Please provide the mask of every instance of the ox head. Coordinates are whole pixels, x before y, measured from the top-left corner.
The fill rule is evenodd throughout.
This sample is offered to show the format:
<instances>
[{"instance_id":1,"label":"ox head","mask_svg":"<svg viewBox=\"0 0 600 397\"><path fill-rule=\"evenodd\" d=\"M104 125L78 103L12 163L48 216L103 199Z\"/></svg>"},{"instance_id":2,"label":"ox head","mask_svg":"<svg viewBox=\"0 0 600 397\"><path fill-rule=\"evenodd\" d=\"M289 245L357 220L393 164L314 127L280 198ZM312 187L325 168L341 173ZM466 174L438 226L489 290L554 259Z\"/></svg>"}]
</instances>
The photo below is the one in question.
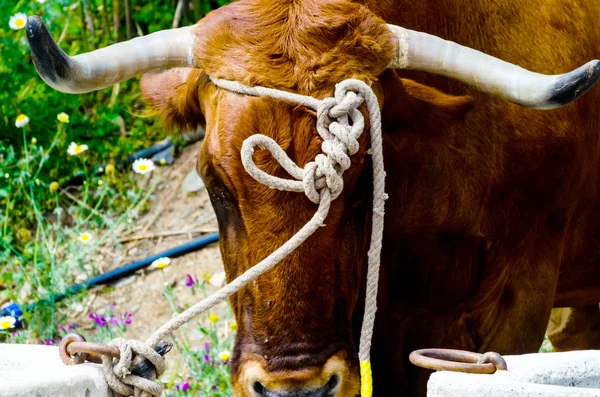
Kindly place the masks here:
<instances>
[{"instance_id":1,"label":"ox head","mask_svg":"<svg viewBox=\"0 0 600 397\"><path fill-rule=\"evenodd\" d=\"M370 83L381 104L387 99L379 78L388 68L416 69L449 76L520 105L538 108L552 108L568 103L589 89L598 79L600 68L596 60L566 75L543 76L436 37L387 24L359 4L343 1L274 2L243 0L216 10L192 27L160 32L70 58L59 49L39 19L30 17L26 30L35 64L44 81L59 90L73 93L88 92L146 72L141 84L146 98L168 124L186 127L205 126L206 133L197 168L205 182L219 223L221 250L229 282L283 244L310 219L317 207L303 195L269 189L246 174L239 154L244 140L257 132L274 138L301 168L320 152L321 140L315 129L315 116L310 109L270 99L240 95L216 87L208 77L222 78L250 85L261 85L323 98L332 95L335 84L350 77ZM358 394L359 383L356 347L361 295L364 291L371 205L371 178L366 141L368 134L362 134L360 151L352 157L352 166L344 175L345 190L332 204L325 226L274 268L230 298L239 326L233 360L233 376L235 396L352 396ZM267 151L256 151L253 161L267 173L286 178L286 174ZM425 96L443 95L412 83L404 89ZM448 108L460 108L470 101L448 97L441 101Z\"/></svg>"}]
</instances>

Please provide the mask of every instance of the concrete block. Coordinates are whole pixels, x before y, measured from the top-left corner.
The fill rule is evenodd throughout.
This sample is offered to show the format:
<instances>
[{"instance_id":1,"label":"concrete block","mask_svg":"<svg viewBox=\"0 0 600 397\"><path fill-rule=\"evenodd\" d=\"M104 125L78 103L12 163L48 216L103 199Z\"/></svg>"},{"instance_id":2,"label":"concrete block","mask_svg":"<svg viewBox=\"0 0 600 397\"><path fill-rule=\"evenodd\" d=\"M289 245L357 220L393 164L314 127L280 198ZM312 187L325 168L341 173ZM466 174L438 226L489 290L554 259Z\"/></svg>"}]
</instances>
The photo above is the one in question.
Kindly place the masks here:
<instances>
[{"instance_id":1,"label":"concrete block","mask_svg":"<svg viewBox=\"0 0 600 397\"><path fill-rule=\"evenodd\" d=\"M529 354L517 356L504 356L508 367L508 371L499 371L491 375L466 374L453 372L441 371L433 373L428 382L428 397L600 397L600 351L587 350L570 352Z\"/></svg>"},{"instance_id":2,"label":"concrete block","mask_svg":"<svg viewBox=\"0 0 600 397\"><path fill-rule=\"evenodd\" d=\"M86 363L74 366L66 366L59 357L57 346L0 344L0 397L114 397L106 382L101 366L93 363Z\"/></svg>"}]
</instances>

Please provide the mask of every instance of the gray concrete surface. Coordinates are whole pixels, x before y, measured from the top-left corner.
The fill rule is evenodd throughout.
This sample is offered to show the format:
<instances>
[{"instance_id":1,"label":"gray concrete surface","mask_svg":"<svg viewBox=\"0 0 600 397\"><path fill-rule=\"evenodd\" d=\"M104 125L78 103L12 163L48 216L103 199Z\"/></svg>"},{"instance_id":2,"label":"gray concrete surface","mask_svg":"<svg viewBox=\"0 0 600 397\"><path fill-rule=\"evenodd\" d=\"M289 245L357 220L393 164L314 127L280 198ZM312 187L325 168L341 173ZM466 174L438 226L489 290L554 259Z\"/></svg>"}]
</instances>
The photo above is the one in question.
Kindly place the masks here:
<instances>
[{"instance_id":1,"label":"gray concrete surface","mask_svg":"<svg viewBox=\"0 0 600 397\"><path fill-rule=\"evenodd\" d=\"M553 353L533 354L517 356L505 356L509 371L499 371L492 375L484 375L466 374L442 371L433 373L428 382L428 397L600 397L600 351L584 351Z\"/></svg>"},{"instance_id":2,"label":"gray concrete surface","mask_svg":"<svg viewBox=\"0 0 600 397\"><path fill-rule=\"evenodd\" d=\"M107 385L100 365L89 363L73 366L67 366L63 364L58 355L58 348L54 346L32 345L22 345L0 344L0 397L113 397Z\"/></svg>"}]
</instances>

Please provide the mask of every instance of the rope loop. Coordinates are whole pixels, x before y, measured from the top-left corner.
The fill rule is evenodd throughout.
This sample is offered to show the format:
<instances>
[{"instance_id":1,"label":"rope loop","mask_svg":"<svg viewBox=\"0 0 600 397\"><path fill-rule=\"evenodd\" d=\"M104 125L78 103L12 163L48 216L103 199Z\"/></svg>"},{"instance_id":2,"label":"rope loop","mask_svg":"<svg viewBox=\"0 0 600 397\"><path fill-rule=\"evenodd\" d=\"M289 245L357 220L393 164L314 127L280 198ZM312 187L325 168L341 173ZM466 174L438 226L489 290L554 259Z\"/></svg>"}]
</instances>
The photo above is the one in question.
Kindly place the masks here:
<instances>
[{"instance_id":1,"label":"rope loop","mask_svg":"<svg viewBox=\"0 0 600 397\"><path fill-rule=\"evenodd\" d=\"M318 154L313 161L301 168L291 160L285 152L273 139L261 134L254 135L245 140L242 149L241 158L245 169L255 180L272 188L285 191L303 192L313 203L318 204L320 200L320 190L326 188L330 190L333 201L342 193L344 187L343 174L351 165L350 156L358 152L360 146L358 140L364 130L365 124L364 117L359 109L365 100L361 92L366 92L370 89L366 84L358 80L346 80L336 86L335 97L321 100L317 107L317 130L323 141L321 146L322 154ZM268 174L257 167L252 156L257 146L262 149L267 149L278 162L295 180L280 178ZM284 92L281 99L287 99Z\"/></svg>"}]
</instances>

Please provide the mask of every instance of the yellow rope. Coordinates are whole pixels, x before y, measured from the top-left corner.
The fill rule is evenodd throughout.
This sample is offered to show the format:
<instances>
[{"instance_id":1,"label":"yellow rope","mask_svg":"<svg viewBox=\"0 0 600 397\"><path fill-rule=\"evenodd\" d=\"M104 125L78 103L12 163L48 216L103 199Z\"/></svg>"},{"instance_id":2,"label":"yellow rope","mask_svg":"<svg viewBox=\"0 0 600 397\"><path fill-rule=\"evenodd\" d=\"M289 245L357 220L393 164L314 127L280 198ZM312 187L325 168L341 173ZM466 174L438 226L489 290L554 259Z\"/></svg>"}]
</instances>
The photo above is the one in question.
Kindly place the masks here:
<instances>
[{"instance_id":1,"label":"yellow rope","mask_svg":"<svg viewBox=\"0 0 600 397\"><path fill-rule=\"evenodd\" d=\"M370 360L365 361L360 361L361 387L361 397L372 397L373 390L372 379L372 372Z\"/></svg>"}]
</instances>

